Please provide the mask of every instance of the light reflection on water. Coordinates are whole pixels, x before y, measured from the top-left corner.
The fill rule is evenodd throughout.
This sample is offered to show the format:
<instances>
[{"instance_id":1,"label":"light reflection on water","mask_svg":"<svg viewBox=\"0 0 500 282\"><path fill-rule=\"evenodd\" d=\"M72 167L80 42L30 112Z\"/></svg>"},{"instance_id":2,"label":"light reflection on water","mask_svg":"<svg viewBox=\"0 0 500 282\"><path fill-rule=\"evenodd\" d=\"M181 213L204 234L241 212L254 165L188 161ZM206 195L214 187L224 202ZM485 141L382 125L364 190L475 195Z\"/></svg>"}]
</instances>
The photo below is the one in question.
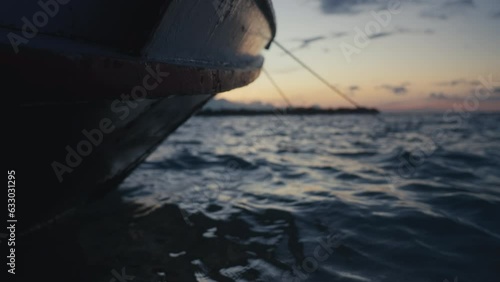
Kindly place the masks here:
<instances>
[{"instance_id":1,"label":"light reflection on water","mask_svg":"<svg viewBox=\"0 0 500 282\"><path fill-rule=\"evenodd\" d=\"M495 281L499 274L500 230L497 217L500 213L500 153L500 115L474 115L460 129L444 122L441 115L383 114L383 123L370 116L284 116L278 123L273 116L193 118L166 141L114 192L81 212L77 232L78 243L91 270L85 269L92 281L111 281L110 270L125 267L136 281L441 281L455 277L462 281ZM434 129L444 129L443 138L418 164L408 178L397 174L403 160L415 157L415 152L424 147ZM328 249L323 241L334 236L341 238L324 260L319 259Z\"/></svg>"},{"instance_id":2,"label":"light reflection on water","mask_svg":"<svg viewBox=\"0 0 500 282\"><path fill-rule=\"evenodd\" d=\"M144 205L152 210L168 203L180 207L186 218L206 217L220 224L213 236L240 246L247 260L233 263L226 257L217 257L225 266L219 269L219 275L234 268L248 267L251 258L261 263L242 272L256 279L280 275L292 269L313 251L319 238L325 234L344 234L345 238L338 252L302 278L311 281L393 281L400 278L409 281L443 281L445 277L459 276L462 281L493 281L500 242L500 228L493 220L500 212L500 178L498 174L500 141L499 115L476 115L469 119L467 124L458 128L443 121L441 114L425 115L383 114L384 124L370 116L335 116L279 117L235 117L193 118L158 149L120 188L127 200ZM437 128L445 131L444 138L426 153L408 178L397 174L403 158L417 158L416 153L428 143L430 134ZM204 262L205 253L196 255L187 253L191 260ZM235 235L234 230L244 233L251 231L256 233Z\"/></svg>"}]
</instances>

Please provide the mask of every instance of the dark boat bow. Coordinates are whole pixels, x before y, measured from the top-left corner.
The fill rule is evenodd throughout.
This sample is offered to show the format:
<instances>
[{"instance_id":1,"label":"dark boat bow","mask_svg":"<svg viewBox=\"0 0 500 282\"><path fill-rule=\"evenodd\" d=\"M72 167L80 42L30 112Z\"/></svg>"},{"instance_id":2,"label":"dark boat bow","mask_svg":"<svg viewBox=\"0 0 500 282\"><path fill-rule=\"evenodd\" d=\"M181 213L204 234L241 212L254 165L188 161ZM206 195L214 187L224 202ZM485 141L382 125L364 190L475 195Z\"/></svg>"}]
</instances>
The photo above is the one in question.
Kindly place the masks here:
<instances>
[{"instance_id":1,"label":"dark boat bow","mask_svg":"<svg viewBox=\"0 0 500 282\"><path fill-rule=\"evenodd\" d=\"M246 85L258 77L263 63L262 50L268 47L276 31L272 6L268 0L156 1L41 0L27 3L11 1L0 9L0 55L2 76L1 81L8 93L7 114L13 122L6 128L12 137L8 145L8 159L23 182L24 192L17 200L28 208L19 210L24 219L19 228L23 232L37 229L45 222L114 187L157 147L165 138L217 93Z\"/></svg>"}]
</instances>

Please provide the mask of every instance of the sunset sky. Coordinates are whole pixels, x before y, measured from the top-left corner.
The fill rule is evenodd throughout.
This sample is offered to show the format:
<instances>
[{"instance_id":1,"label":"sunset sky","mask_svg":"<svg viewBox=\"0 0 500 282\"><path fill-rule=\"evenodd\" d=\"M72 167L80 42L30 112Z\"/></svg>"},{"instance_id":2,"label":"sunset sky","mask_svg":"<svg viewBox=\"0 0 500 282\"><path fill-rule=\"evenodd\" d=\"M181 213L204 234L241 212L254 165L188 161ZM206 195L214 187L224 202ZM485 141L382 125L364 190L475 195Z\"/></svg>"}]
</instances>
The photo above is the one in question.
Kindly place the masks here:
<instances>
[{"instance_id":1,"label":"sunset sky","mask_svg":"<svg viewBox=\"0 0 500 282\"><path fill-rule=\"evenodd\" d=\"M481 110L500 110L500 0L403 0L389 7L391 1L377 0L274 0L278 27L277 40L350 97L363 106L377 107L383 110L445 110L457 103L462 103L474 93L476 88L481 88L480 77L497 83L490 84L491 96L479 101ZM349 105L317 80L274 45L265 55L265 67L283 89L294 106L319 105L323 107L340 107ZM217 97L232 101L247 102L259 101L279 106L285 103L263 73L256 82L244 88L221 94ZM354 42L361 37L359 30L367 35L369 40ZM381 15L378 22L374 13Z\"/></svg>"}]
</instances>

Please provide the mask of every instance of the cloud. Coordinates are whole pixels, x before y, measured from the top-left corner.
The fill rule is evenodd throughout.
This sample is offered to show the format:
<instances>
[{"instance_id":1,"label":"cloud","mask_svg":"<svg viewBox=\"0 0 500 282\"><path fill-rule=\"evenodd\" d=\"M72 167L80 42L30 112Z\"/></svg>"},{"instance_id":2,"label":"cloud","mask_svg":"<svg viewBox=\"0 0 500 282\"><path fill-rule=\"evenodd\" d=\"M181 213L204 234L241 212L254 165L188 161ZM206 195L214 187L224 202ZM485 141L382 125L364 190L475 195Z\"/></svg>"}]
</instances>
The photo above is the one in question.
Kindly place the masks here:
<instances>
[{"instance_id":1,"label":"cloud","mask_svg":"<svg viewBox=\"0 0 500 282\"><path fill-rule=\"evenodd\" d=\"M332 33L332 38L338 38L343 37L348 35L348 33L346 32L336 32Z\"/></svg>"},{"instance_id":2,"label":"cloud","mask_svg":"<svg viewBox=\"0 0 500 282\"><path fill-rule=\"evenodd\" d=\"M474 0L401 0L405 6L410 3L423 6L423 10L421 12L421 17L441 19L445 20L454 15L462 13L468 9L476 7ZM320 8L323 13L328 14L359 14L368 10L386 9L388 4L386 0L320 0Z\"/></svg>"},{"instance_id":3,"label":"cloud","mask_svg":"<svg viewBox=\"0 0 500 282\"><path fill-rule=\"evenodd\" d=\"M376 39L390 36L400 34L433 34L435 30L431 29L426 29L420 30L420 29L400 28L396 28L395 30L391 31L384 32L380 32L375 34L372 34L367 37L370 39Z\"/></svg>"},{"instance_id":4,"label":"cloud","mask_svg":"<svg viewBox=\"0 0 500 282\"><path fill-rule=\"evenodd\" d=\"M429 28L423 29L418 29L404 28L400 27L389 31L385 31L373 34L371 34L367 35L368 38L373 40L374 39L378 39L387 37L400 34L417 34L430 35L435 33L434 29ZM338 37L340 37L349 34L347 33L338 33Z\"/></svg>"},{"instance_id":5,"label":"cloud","mask_svg":"<svg viewBox=\"0 0 500 282\"><path fill-rule=\"evenodd\" d=\"M353 86L349 86L348 89L348 94L351 96L355 96L356 92L360 90L361 88L357 85L351 85Z\"/></svg>"},{"instance_id":6,"label":"cloud","mask_svg":"<svg viewBox=\"0 0 500 282\"><path fill-rule=\"evenodd\" d=\"M309 47L311 44L317 42L325 40L327 38L324 36L318 36L314 37L301 39L295 39L295 41L300 41L301 43L302 44L290 50L291 51L295 51Z\"/></svg>"},{"instance_id":7,"label":"cloud","mask_svg":"<svg viewBox=\"0 0 500 282\"><path fill-rule=\"evenodd\" d=\"M434 34L435 32L435 30L430 28L422 29L401 28L400 28L398 28L396 29L397 33L406 34L428 34L426 35Z\"/></svg>"},{"instance_id":8,"label":"cloud","mask_svg":"<svg viewBox=\"0 0 500 282\"><path fill-rule=\"evenodd\" d=\"M367 37L370 39L375 39L389 36L394 34L395 33L387 32L382 32L378 33L372 34Z\"/></svg>"},{"instance_id":9,"label":"cloud","mask_svg":"<svg viewBox=\"0 0 500 282\"><path fill-rule=\"evenodd\" d=\"M458 102L463 101L468 97L466 96L455 95L451 95L441 92L433 92L428 95L428 99L430 100L449 101L453 101Z\"/></svg>"},{"instance_id":10,"label":"cloud","mask_svg":"<svg viewBox=\"0 0 500 282\"><path fill-rule=\"evenodd\" d=\"M500 19L500 11L497 12L492 15L492 18L496 19Z\"/></svg>"},{"instance_id":11,"label":"cloud","mask_svg":"<svg viewBox=\"0 0 500 282\"><path fill-rule=\"evenodd\" d=\"M383 85L379 87L390 91L395 95L404 95L408 93L408 88L406 87L410 84L408 83L404 83L404 84L397 86L387 85Z\"/></svg>"},{"instance_id":12,"label":"cloud","mask_svg":"<svg viewBox=\"0 0 500 282\"><path fill-rule=\"evenodd\" d=\"M450 100L450 96L447 95L442 92L438 92L436 93L430 93L428 97L429 99L434 100Z\"/></svg>"},{"instance_id":13,"label":"cloud","mask_svg":"<svg viewBox=\"0 0 500 282\"><path fill-rule=\"evenodd\" d=\"M447 94L443 92L433 92L428 95L427 99L430 100L451 101L453 101L458 102L466 100L469 96L470 97L474 96L475 90L476 89L471 89L468 95L453 95ZM496 87L491 92L493 96L492 96L485 100L486 102L491 101L500 101L500 87Z\"/></svg>"},{"instance_id":14,"label":"cloud","mask_svg":"<svg viewBox=\"0 0 500 282\"><path fill-rule=\"evenodd\" d=\"M464 79L454 79L456 80L446 81L436 83L436 85L449 87L462 86L476 86L480 84L480 82L476 80L469 80L471 81Z\"/></svg>"},{"instance_id":15,"label":"cloud","mask_svg":"<svg viewBox=\"0 0 500 282\"><path fill-rule=\"evenodd\" d=\"M323 13L328 14L356 14L361 13L364 9L360 6L373 5L379 5L383 2L380 0L320 0L321 4L320 6Z\"/></svg>"},{"instance_id":16,"label":"cloud","mask_svg":"<svg viewBox=\"0 0 500 282\"><path fill-rule=\"evenodd\" d=\"M474 0L448 0L444 2L442 6L445 7L451 8L460 7L475 7L475 5Z\"/></svg>"},{"instance_id":17,"label":"cloud","mask_svg":"<svg viewBox=\"0 0 500 282\"><path fill-rule=\"evenodd\" d=\"M476 7L474 0L445 0L443 1L435 1L439 3L432 5L433 4L421 11L421 16L427 18L431 18L445 20L449 18L458 14L462 14L468 10Z\"/></svg>"}]
</instances>

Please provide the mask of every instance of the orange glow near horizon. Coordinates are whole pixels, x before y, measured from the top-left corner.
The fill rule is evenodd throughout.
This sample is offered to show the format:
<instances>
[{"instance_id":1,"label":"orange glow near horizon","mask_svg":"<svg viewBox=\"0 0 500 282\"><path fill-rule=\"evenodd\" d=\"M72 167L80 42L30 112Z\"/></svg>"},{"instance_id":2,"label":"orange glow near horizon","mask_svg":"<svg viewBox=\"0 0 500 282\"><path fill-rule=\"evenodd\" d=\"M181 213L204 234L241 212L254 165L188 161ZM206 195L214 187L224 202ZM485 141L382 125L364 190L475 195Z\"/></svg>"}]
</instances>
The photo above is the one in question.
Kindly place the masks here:
<instances>
[{"instance_id":1,"label":"orange glow near horizon","mask_svg":"<svg viewBox=\"0 0 500 282\"><path fill-rule=\"evenodd\" d=\"M343 10L323 11L319 1L305 3L287 0L274 0L278 26L277 40L343 92L361 105L387 111L443 110L452 109L455 104L461 104L474 95L479 80L491 77L488 87L491 93L487 99L479 101L478 109L486 111L500 111L500 42L499 19L491 15L491 11L500 11L500 1L476 0L474 7L462 3L458 10L447 10L445 5L402 2L401 11L391 15L390 20L375 33L366 35L372 37L365 46L355 45L358 32L374 21L373 13L385 13L383 9L370 6L359 6L354 2L350 4L357 13L349 13ZM266 59L265 67L283 90L294 106L320 106L324 108L336 108L351 105L330 90L276 47L272 46L264 55ZM256 101L281 106L286 104L263 73L256 81L249 86L217 95L218 99L247 103ZM359 49L348 57L342 48L346 43ZM423 14L430 9L438 12L436 19Z\"/></svg>"}]
</instances>

